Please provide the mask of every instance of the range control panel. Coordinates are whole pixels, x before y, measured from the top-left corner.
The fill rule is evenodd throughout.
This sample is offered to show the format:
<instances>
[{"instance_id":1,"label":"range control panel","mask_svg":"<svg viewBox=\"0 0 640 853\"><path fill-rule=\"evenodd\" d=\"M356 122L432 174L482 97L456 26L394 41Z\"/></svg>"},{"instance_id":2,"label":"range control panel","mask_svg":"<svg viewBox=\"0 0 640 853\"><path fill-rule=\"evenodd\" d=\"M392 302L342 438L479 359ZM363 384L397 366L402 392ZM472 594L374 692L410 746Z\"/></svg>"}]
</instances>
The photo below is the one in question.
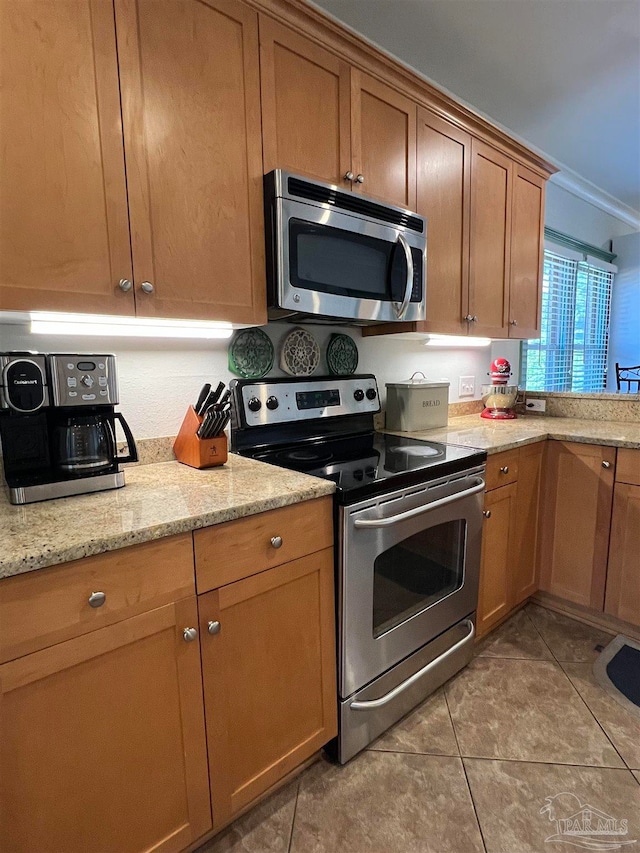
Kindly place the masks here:
<instances>
[{"instance_id":1,"label":"range control panel","mask_svg":"<svg viewBox=\"0 0 640 853\"><path fill-rule=\"evenodd\" d=\"M57 354L49 356L52 390L52 401L54 406L77 406L114 405L118 403L118 397L115 359L114 355Z\"/></svg>"},{"instance_id":2,"label":"range control panel","mask_svg":"<svg viewBox=\"0 0 640 853\"><path fill-rule=\"evenodd\" d=\"M268 380L247 381L241 384L240 395L246 426L262 426L327 417L361 414L373 414L381 410L376 379L372 374L346 377L325 377L316 379Z\"/></svg>"}]
</instances>

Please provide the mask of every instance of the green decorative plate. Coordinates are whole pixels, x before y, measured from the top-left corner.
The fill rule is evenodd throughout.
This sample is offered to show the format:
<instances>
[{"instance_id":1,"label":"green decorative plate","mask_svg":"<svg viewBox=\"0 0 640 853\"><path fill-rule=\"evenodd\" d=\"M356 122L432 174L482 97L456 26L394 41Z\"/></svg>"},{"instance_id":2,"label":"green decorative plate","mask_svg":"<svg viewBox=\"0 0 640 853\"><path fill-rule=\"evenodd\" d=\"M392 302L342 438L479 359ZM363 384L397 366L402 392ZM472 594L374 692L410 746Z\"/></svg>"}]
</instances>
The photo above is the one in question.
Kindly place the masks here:
<instances>
[{"instance_id":1,"label":"green decorative plate","mask_svg":"<svg viewBox=\"0 0 640 853\"><path fill-rule=\"evenodd\" d=\"M333 375L342 376L353 374L357 368L359 357L357 346L350 336L343 334L332 334L329 341L327 349L327 364L329 372Z\"/></svg>"},{"instance_id":2,"label":"green decorative plate","mask_svg":"<svg viewBox=\"0 0 640 853\"><path fill-rule=\"evenodd\" d=\"M274 362L274 350L271 340L260 328L255 327L241 330L235 334L229 345L228 352L228 365L230 371L244 378L250 379L264 377L271 369Z\"/></svg>"}]
</instances>

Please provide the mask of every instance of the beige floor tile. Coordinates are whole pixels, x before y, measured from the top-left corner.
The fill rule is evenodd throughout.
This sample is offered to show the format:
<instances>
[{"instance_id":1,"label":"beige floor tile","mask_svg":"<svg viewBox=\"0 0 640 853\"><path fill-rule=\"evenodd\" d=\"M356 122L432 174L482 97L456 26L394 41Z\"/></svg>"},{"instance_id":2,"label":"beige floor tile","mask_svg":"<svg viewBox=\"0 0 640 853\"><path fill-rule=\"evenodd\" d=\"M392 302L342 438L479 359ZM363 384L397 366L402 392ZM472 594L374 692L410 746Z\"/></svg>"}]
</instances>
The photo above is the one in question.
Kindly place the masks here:
<instances>
[{"instance_id":1,"label":"beige floor tile","mask_svg":"<svg viewBox=\"0 0 640 853\"><path fill-rule=\"evenodd\" d=\"M632 772L640 784L640 770L634 770Z\"/></svg>"},{"instance_id":2,"label":"beige floor tile","mask_svg":"<svg viewBox=\"0 0 640 853\"><path fill-rule=\"evenodd\" d=\"M311 768L301 779L290 853L423 853L480 853L484 850L460 758L366 751L344 767L320 763Z\"/></svg>"},{"instance_id":3,"label":"beige floor tile","mask_svg":"<svg viewBox=\"0 0 640 853\"><path fill-rule=\"evenodd\" d=\"M207 844L198 849L195 853L268 853L288 853L298 788L298 779L264 801L238 820Z\"/></svg>"},{"instance_id":4,"label":"beige floor tile","mask_svg":"<svg viewBox=\"0 0 640 853\"><path fill-rule=\"evenodd\" d=\"M594 661L599 652L594 649L599 645L605 646L613 639L613 635L549 610L529 603L524 610L532 621L558 661Z\"/></svg>"},{"instance_id":5,"label":"beige floor tile","mask_svg":"<svg viewBox=\"0 0 640 853\"><path fill-rule=\"evenodd\" d=\"M521 659L553 659L553 656L523 608L501 626L490 634L479 643L476 649L476 656Z\"/></svg>"},{"instance_id":6,"label":"beige floor tile","mask_svg":"<svg viewBox=\"0 0 640 853\"><path fill-rule=\"evenodd\" d=\"M628 766L634 769L640 769L640 718L626 709L612 697L594 680L592 664L574 663L562 663L563 668Z\"/></svg>"},{"instance_id":7,"label":"beige floor tile","mask_svg":"<svg viewBox=\"0 0 640 853\"><path fill-rule=\"evenodd\" d=\"M625 766L558 664L547 661L477 658L446 686L446 696L462 756L618 767Z\"/></svg>"},{"instance_id":8,"label":"beige floor tile","mask_svg":"<svg viewBox=\"0 0 640 853\"><path fill-rule=\"evenodd\" d=\"M592 834L592 847L575 846L577 838L561 834L555 843L547 840L558 833L557 820L569 818L587 805L619 821L628 820L627 832L618 838L622 841L640 841L640 789L629 770L544 764L463 759L488 853L549 853L553 850L612 849L603 845L612 841L612 836ZM617 829L624 833L625 827L618 824ZM629 845L629 850L636 850L635 845ZM594 846L599 841L603 846Z\"/></svg>"},{"instance_id":9,"label":"beige floor tile","mask_svg":"<svg viewBox=\"0 0 640 853\"><path fill-rule=\"evenodd\" d=\"M459 755L455 735L443 691L440 689L414 710L385 733L368 748L374 750L407 752L455 756Z\"/></svg>"}]
</instances>

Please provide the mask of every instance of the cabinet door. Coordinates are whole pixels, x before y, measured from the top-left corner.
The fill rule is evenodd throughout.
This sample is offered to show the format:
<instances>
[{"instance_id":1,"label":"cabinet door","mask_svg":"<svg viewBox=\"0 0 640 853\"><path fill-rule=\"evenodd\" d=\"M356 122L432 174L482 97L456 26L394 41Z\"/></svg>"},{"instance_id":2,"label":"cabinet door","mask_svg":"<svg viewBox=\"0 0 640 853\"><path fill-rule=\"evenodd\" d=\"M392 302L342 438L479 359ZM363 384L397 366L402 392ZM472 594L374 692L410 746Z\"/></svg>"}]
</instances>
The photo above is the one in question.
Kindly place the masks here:
<instances>
[{"instance_id":1,"label":"cabinet door","mask_svg":"<svg viewBox=\"0 0 640 853\"><path fill-rule=\"evenodd\" d=\"M487 145L474 139L472 145L470 250L469 314L477 319L469 324L470 334L494 337L507 337L508 330L507 320L511 219L511 198L512 162L509 158Z\"/></svg>"},{"instance_id":2,"label":"cabinet door","mask_svg":"<svg viewBox=\"0 0 640 853\"><path fill-rule=\"evenodd\" d=\"M544 502L541 514L541 589L572 602L599 610L603 610L613 490L613 481L616 448L577 443L552 441L548 443L544 491Z\"/></svg>"},{"instance_id":3,"label":"cabinet door","mask_svg":"<svg viewBox=\"0 0 640 853\"><path fill-rule=\"evenodd\" d=\"M422 331L458 334L467 334L467 323L464 319L468 312L469 254L469 210L471 147L471 136L448 122L437 117L423 109L418 109L417 171L417 212L427 218L427 300L426 321L419 326Z\"/></svg>"},{"instance_id":4,"label":"cabinet door","mask_svg":"<svg viewBox=\"0 0 640 853\"><path fill-rule=\"evenodd\" d=\"M17 853L56 852L79 853L97 849L125 853L144 851L180 851L211 828L198 642L184 642L183 628L197 625L195 596L18 659L0 666L0 752L2 771L0 786L0 849Z\"/></svg>"},{"instance_id":5,"label":"cabinet door","mask_svg":"<svg viewBox=\"0 0 640 853\"><path fill-rule=\"evenodd\" d=\"M414 210L416 203L416 127L417 105L390 87L353 68L351 75L352 139L352 172L364 178L363 183L353 182L354 190L379 198L391 204Z\"/></svg>"},{"instance_id":6,"label":"cabinet door","mask_svg":"<svg viewBox=\"0 0 640 853\"><path fill-rule=\"evenodd\" d=\"M479 595L477 613L477 635L482 636L511 609L510 590L510 578L513 568L514 556L510 541L510 534L513 529L515 518L516 492L516 484L510 484L485 493L485 517L483 531Z\"/></svg>"},{"instance_id":7,"label":"cabinet door","mask_svg":"<svg viewBox=\"0 0 640 853\"><path fill-rule=\"evenodd\" d=\"M313 42L260 14L260 42L264 174L278 168L306 175L351 190L351 184L343 177L351 168L350 108L350 66Z\"/></svg>"},{"instance_id":8,"label":"cabinet door","mask_svg":"<svg viewBox=\"0 0 640 853\"><path fill-rule=\"evenodd\" d=\"M640 486L620 483L615 484L606 589L605 612L631 623L640 626L640 573L639 566L640 544Z\"/></svg>"},{"instance_id":9,"label":"cabinet door","mask_svg":"<svg viewBox=\"0 0 640 853\"><path fill-rule=\"evenodd\" d=\"M248 324L266 322L266 304L257 13L237 0L116 0L116 13L137 308L138 315L222 320ZM140 284L150 282L154 291L145 293Z\"/></svg>"},{"instance_id":10,"label":"cabinet door","mask_svg":"<svg viewBox=\"0 0 640 853\"><path fill-rule=\"evenodd\" d=\"M116 48L112 5L104 0L70 0L64 3L48 3L35 0L4 0L0 5L0 49L3 57L0 72L0 144L2 164L0 171L0 310L51 310L133 314L134 307L133 291L124 292L117 286L120 279L132 279Z\"/></svg>"},{"instance_id":11,"label":"cabinet door","mask_svg":"<svg viewBox=\"0 0 640 853\"><path fill-rule=\"evenodd\" d=\"M511 250L511 269L509 289L509 337L524 339L538 337L540 333L540 322L544 233L544 179L519 164L514 164L513 183Z\"/></svg>"},{"instance_id":12,"label":"cabinet door","mask_svg":"<svg viewBox=\"0 0 640 853\"><path fill-rule=\"evenodd\" d=\"M520 448L518 460L518 476L516 490L516 504L511 544L513 564L511 574L511 607L516 606L537 591L539 585L538 566L538 523L539 501L543 455L545 441Z\"/></svg>"},{"instance_id":13,"label":"cabinet door","mask_svg":"<svg viewBox=\"0 0 640 853\"><path fill-rule=\"evenodd\" d=\"M214 827L221 825L334 737L337 731L337 711L335 661L333 569L333 549L326 549L199 596L205 703ZM210 621L219 622L219 632L208 636L207 631Z\"/></svg>"}]
</instances>

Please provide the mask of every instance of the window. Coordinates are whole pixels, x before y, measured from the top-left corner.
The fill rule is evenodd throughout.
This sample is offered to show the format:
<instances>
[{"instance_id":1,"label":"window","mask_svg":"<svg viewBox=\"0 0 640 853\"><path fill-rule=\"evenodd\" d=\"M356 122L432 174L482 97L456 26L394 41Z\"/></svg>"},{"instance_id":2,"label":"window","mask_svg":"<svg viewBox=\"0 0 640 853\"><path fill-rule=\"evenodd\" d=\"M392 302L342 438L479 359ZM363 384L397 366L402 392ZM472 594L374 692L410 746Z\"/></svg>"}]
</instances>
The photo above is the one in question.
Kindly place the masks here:
<instances>
[{"instance_id":1,"label":"window","mask_svg":"<svg viewBox=\"0 0 640 853\"><path fill-rule=\"evenodd\" d=\"M546 249L544 254L541 329L541 338L523 342L522 372L527 390L594 392L603 390L606 383L607 359L611 289L615 267L590 257L584 259L575 251Z\"/></svg>"}]
</instances>

